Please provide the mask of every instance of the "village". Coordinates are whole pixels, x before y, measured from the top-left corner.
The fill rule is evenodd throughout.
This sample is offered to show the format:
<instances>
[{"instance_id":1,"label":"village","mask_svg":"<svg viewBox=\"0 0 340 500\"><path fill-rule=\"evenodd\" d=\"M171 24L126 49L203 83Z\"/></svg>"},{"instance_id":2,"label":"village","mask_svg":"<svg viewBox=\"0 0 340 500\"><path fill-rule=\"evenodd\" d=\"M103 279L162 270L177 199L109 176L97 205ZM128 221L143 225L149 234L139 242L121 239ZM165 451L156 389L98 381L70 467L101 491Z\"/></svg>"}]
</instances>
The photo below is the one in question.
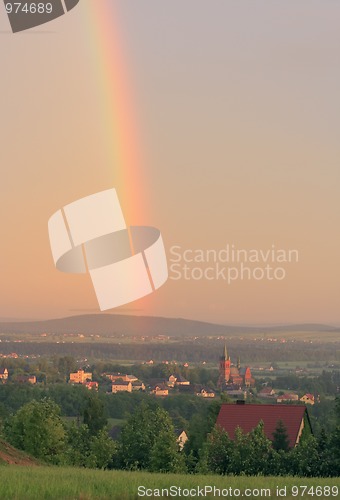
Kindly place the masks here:
<instances>
[{"instance_id":1,"label":"village","mask_svg":"<svg viewBox=\"0 0 340 500\"><path fill-rule=\"evenodd\" d=\"M239 356L236 363L232 363L226 345L219 362L219 376L214 388L197 383L192 383L178 372L181 367L176 367L177 372L162 378L150 378L141 381L136 375L121 372L105 373L100 373L100 380L105 379L111 383L109 389L107 381L104 385L107 394L115 394L123 392L131 393L137 391L141 391L156 397L166 397L173 394L195 395L199 397L211 399L222 393L232 399L251 399L255 397L269 403L286 403L299 402L312 405L319 401L319 395L309 393L299 394L295 391L284 392L265 383L256 390L256 381L249 366L242 367ZM71 384L80 384L90 390L99 391L100 381L95 379L92 372L81 368L69 374L67 382ZM33 374L15 374L11 377L7 368L3 366L0 370L0 383L12 382L22 384L37 384L37 376ZM13 353L6 358L17 359L18 355ZM150 366L155 363L152 359L144 363ZM184 363L182 368L189 369L189 363ZM165 361L165 365L172 366L169 362ZM272 366L268 370L273 371Z\"/></svg>"}]
</instances>

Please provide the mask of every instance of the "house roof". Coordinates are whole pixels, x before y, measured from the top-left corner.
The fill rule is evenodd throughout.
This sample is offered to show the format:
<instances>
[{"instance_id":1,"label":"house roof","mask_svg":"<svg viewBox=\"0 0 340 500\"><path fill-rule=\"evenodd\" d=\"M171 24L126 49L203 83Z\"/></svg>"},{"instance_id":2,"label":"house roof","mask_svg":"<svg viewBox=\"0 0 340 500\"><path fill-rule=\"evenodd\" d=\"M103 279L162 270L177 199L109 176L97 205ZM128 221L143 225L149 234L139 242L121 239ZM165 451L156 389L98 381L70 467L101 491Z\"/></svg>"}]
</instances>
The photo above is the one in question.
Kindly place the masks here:
<instances>
[{"instance_id":1,"label":"house roof","mask_svg":"<svg viewBox=\"0 0 340 500\"><path fill-rule=\"evenodd\" d=\"M175 429L175 435L178 437L183 433L187 434L185 430L182 428L178 429Z\"/></svg>"},{"instance_id":2,"label":"house roof","mask_svg":"<svg viewBox=\"0 0 340 500\"><path fill-rule=\"evenodd\" d=\"M194 384L193 388L194 392L198 392L205 391L210 393L215 392L214 390L206 386L199 384Z\"/></svg>"},{"instance_id":3,"label":"house roof","mask_svg":"<svg viewBox=\"0 0 340 500\"><path fill-rule=\"evenodd\" d=\"M153 390L168 391L168 386L165 385L167 384L162 383L160 384L155 384L151 389Z\"/></svg>"},{"instance_id":4,"label":"house roof","mask_svg":"<svg viewBox=\"0 0 340 500\"><path fill-rule=\"evenodd\" d=\"M310 400L314 400L314 395L310 393L306 393L305 395L304 393L304 396L301 397L312 399Z\"/></svg>"},{"instance_id":5,"label":"house roof","mask_svg":"<svg viewBox=\"0 0 340 500\"><path fill-rule=\"evenodd\" d=\"M127 386L131 384L131 382L129 381L123 381L120 379L117 380L113 382L112 381L112 386Z\"/></svg>"},{"instance_id":6,"label":"house roof","mask_svg":"<svg viewBox=\"0 0 340 500\"><path fill-rule=\"evenodd\" d=\"M272 387L265 387L258 393L261 394L269 394L273 391Z\"/></svg>"},{"instance_id":7,"label":"house roof","mask_svg":"<svg viewBox=\"0 0 340 500\"><path fill-rule=\"evenodd\" d=\"M282 400L286 400L288 401L297 399L297 395L294 393L285 393L285 394L278 396L278 398L276 399Z\"/></svg>"},{"instance_id":8,"label":"house roof","mask_svg":"<svg viewBox=\"0 0 340 500\"><path fill-rule=\"evenodd\" d=\"M268 439L273 440L273 434L276 428L278 421L281 419L286 428L291 448L296 444L302 420L306 413L308 419L308 414L305 406L299 405L285 405L263 404L222 404L216 423L222 427L228 434L231 439L235 439L235 429L240 426L244 433L248 433L256 427L261 420L263 421L265 434Z\"/></svg>"}]
</instances>

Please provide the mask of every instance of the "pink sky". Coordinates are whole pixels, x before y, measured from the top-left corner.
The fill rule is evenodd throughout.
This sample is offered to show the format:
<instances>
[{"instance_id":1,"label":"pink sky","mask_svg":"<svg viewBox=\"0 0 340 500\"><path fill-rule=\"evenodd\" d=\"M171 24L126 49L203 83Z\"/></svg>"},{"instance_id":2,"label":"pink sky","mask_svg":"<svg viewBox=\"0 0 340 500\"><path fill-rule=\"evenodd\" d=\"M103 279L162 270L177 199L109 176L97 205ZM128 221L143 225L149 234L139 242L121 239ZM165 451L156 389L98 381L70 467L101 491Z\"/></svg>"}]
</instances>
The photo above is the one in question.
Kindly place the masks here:
<instances>
[{"instance_id":1,"label":"pink sky","mask_svg":"<svg viewBox=\"0 0 340 500\"><path fill-rule=\"evenodd\" d=\"M140 207L129 193L128 180L122 184L122 165L114 165L108 153L109 122L102 107L105 94L98 74L98 45L89 10L90 0L84 0L69 14L33 32L11 35L4 10L0 9L1 105L1 246L0 318L48 318L99 310L89 277L58 272L52 264L47 231L48 217L63 205L100 190L116 187L123 206L129 207L134 224L152 225L161 229L169 257L173 245L186 249L219 249L233 243L237 248L265 250L269 248L298 249L300 262L287 265L285 280L239 280L229 285L221 280L169 280L159 291L124 308L129 313L191 318L223 323L274 323L317 322L340 324L339 307L340 200L339 193L339 165L340 5L330 1L270 2L207 2L202 0L130 2L116 0L112 14L112 29L119 25L122 56L129 71L134 116L144 155L140 163L140 197L148 197L148 207Z\"/></svg>"}]
</instances>

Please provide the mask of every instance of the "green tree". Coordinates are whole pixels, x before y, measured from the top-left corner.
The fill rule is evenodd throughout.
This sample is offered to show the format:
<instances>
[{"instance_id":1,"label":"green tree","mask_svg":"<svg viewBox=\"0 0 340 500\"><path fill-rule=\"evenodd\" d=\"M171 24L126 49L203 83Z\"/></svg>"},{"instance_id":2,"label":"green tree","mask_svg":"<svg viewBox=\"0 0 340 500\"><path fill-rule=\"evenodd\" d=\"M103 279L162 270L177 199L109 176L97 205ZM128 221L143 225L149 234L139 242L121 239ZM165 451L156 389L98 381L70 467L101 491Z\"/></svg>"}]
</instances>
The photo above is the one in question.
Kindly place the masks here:
<instances>
[{"instance_id":1,"label":"green tree","mask_svg":"<svg viewBox=\"0 0 340 500\"><path fill-rule=\"evenodd\" d=\"M273 433L273 448L277 451L281 450L285 451L285 452L289 450L289 440L287 430L282 420L279 420Z\"/></svg>"},{"instance_id":2,"label":"green tree","mask_svg":"<svg viewBox=\"0 0 340 500\"><path fill-rule=\"evenodd\" d=\"M246 462L247 471L245 472L249 475L264 475L270 472L270 466L272 455L272 443L265 435L263 421L260 421L258 425L248 434L248 450L249 450Z\"/></svg>"},{"instance_id":3,"label":"green tree","mask_svg":"<svg viewBox=\"0 0 340 500\"><path fill-rule=\"evenodd\" d=\"M117 451L117 443L113 441L106 431L105 429L101 429L96 436L92 436L90 443L90 450L92 458L96 468L105 469L112 468L115 463L116 459Z\"/></svg>"},{"instance_id":4,"label":"green tree","mask_svg":"<svg viewBox=\"0 0 340 500\"><path fill-rule=\"evenodd\" d=\"M183 458L181 458L176 441L173 425L167 412L159 407L153 408L152 405L143 402L130 417L124 426L120 438L119 456L121 468L134 470L139 469L144 469L158 471L177 472L183 468Z\"/></svg>"},{"instance_id":5,"label":"green tree","mask_svg":"<svg viewBox=\"0 0 340 500\"><path fill-rule=\"evenodd\" d=\"M68 447L65 456L65 460L68 465L76 466L80 467L97 468L103 469L112 468L117 450L117 444L110 438L105 429L100 430L97 435L91 436L88 426L84 424L80 425L79 427L73 424L68 430Z\"/></svg>"},{"instance_id":6,"label":"green tree","mask_svg":"<svg viewBox=\"0 0 340 500\"><path fill-rule=\"evenodd\" d=\"M88 426L84 424L79 426L72 424L67 433L68 443L67 450L65 454L66 459L66 463L69 465L81 467L94 467L94 462L90 456L90 442L91 438Z\"/></svg>"},{"instance_id":7,"label":"green tree","mask_svg":"<svg viewBox=\"0 0 340 500\"><path fill-rule=\"evenodd\" d=\"M249 447L248 439L246 434L244 434L241 428L237 427L235 431L234 448L234 452L232 456L231 463L231 470L233 474L238 475L242 474L246 474L246 466L245 466L249 452L250 452Z\"/></svg>"},{"instance_id":8,"label":"green tree","mask_svg":"<svg viewBox=\"0 0 340 500\"><path fill-rule=\"evenodd\" d=\"M338 425L331 435L330 455L331 463L332 461L331 471L332 471L331 475L336 477L340 476L340 425Z\"/></svg>"},{"instance_id":9,"label":"green tree","mask_svg":"<svg viewBox=\"0 0 340 500\"><path fill-rule=\"evenodd\" d=\"M327 477L332 475L332 470L334 466L334 459L331 455L331 444L329 439L326 433L324 428L322 428L320 434L317 439L317 449L319 457L319 466L320 476ZM340 474L333 474L338 475Z\"/></svg>"},{"instance_id":10,"label":"green tree","mask_svg":"<svg viewBox=\"0 0 340 500\"><path fill-rule=\"evenodd\" d=\"M60 416L60 408L55 402L47 398L45 398L40 401L34 400L24 405L15 415L10 421L6 429L8 440L15 446L29 453L37 458L53 463L59 463L65 447L66 438L66 434L64 426Z\"/></svg>"},{"instance_id":11,"label":"green tree","mask_svg":"<svg viewBox=\"0 0 340 500\"><path fill-rule=\"evenodd\" d=\"M234 452L232 457L231 470L234 474L259 475L263 475L271 472L271 464L273 460L273 452L271 442L265 435L263 423L261 420L255 429L245 435L240 428L237 428L235 432L235 437Z\"/></svg>"},{"instance_id":12,"label":"green tree","mask_svg":"<svg viewBox=\"0 0 340 500\"><path fill-rule=\"evenodd\" d=\"M154 416L154 422L156 434L151 450L150 457L150 461L149 470L157 472L184 472L185 466L184 461L184 457L179 450L173 425L170 417L166 411L158 407Z\"/></svg>"},{"instance_id":13,"label":"green tree","mask_svg":"<svg viewBox=\"0 0 340 500\"><path fill-rule=\"evenodd\" d=\"M88 426L90 435L95 435L102 429L107 425L107 417L106 419L104 404L97 394L90 394L87 399L86 405L84 411L84 424Z\"/></svg>"},{"instance_id":14,"label":"green tree","mask_svg":"<svg viewBox=\"0 0 340 500\"><path fill-rule=\"evenodd\" d=\"M193 464L194 460L198 461L201 454L201 450L204 446L208 435L216 424L216 420L220 410L221 405L224 401L224 395L222 395L221 400L206 404L202 404L193 415L189 422L188 435L189 439L185 445L184 450L187 456L191 455L191 464ZM201 398L196 398L197 400Z\"/></svg>"},{"instance_id":15,"label":"green tree","mask_svg":"<svg viewBox=\"0 0 340 500\"><path fill-rule=\"evenodd\" d=\"M159 429L155 429L154 413L150 407L146 402L142 402L140 406L136 408L134 412L129 418L123 428L120 436L119 457L120 466L125 469L135 470L140 469L148 469L150 462L150 453L155 440L155 436Z\"/></svg>"},{"instance_id":16,"label":"green tree","mask_svg":"<svg viewBox=\"0 0 340 500\"><path fill-rule=\"evenodd\" d=\"M208 437L207 442L203 449L198 468L198 472L209 472L219 474L228 474L231 469L232 457L234 449L233 443L230 439L226 431L219 426L215 425Z\"/></svg>"},{"instance_id":17,"label":"green tree","mask_svg":"<svg viewBox=\"0 0 340 500\"><path fill-rule=\"evenodd\" d=\"M321 475L317 440L313 435L309 435L304 440L300 440L298 445L289 452L289 468L290 466L289 474L304 477L317 477Z\"/></svg>"}]
</instances>

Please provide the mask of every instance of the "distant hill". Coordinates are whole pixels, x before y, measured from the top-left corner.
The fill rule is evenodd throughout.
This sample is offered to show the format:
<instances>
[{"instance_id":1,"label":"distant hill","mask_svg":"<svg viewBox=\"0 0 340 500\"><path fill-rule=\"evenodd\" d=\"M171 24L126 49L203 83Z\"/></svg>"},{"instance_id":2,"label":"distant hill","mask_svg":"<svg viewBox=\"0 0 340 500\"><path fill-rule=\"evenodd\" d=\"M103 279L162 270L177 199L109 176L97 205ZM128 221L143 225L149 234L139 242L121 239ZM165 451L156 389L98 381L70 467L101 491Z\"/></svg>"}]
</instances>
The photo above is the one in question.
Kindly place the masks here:
<instances>
[{"instance_id":1,"label":"distant hill","mask_svg":"<svg viewBox=\"0 0 340 500\"><path fill-rule=\"evenodd\" d=\"M31 457L22 451L15 448L0 438L0 465L5 464L25 466L31 466L40 465L37 459Z\"/></svg>"},{"instance_id":2,"label":"distant hill","mask_svg":"<svg viewBox=\"0 0 340 500\"><path fill-rule=\"evenodd\" d=\"M164 335L185 337L192 336L224 336L241 335L271 332L318 332L340 332L340 329L328 325L310 324L261 327L239 326L222 325L198 321L176 318L170 318L113 314L91 314L71 316L64 318L40 321L10 322L0 322L0 333L8 334L13 333L27 334L54 333L113 334L138 335Z\"/></svg>"}]
</instances>

